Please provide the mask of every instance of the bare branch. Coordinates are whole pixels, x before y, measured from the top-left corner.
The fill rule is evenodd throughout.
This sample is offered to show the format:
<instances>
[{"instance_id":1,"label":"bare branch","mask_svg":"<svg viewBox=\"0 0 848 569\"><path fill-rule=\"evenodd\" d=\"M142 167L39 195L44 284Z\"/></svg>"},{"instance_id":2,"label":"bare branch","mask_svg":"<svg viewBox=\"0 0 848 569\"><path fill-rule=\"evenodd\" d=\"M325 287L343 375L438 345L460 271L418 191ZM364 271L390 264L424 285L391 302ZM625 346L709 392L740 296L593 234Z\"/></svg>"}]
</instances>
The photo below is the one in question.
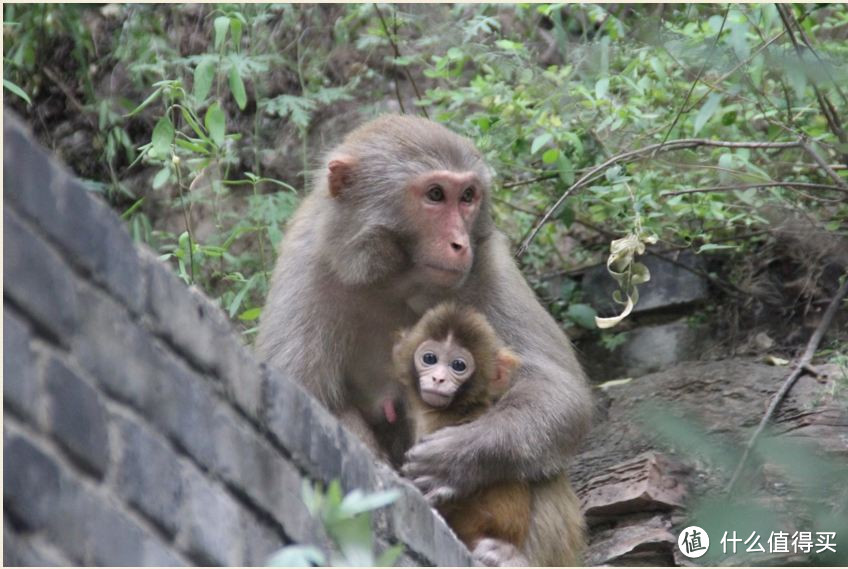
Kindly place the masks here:
<instances>
[{"instance_id":1,"label":"bare branch","mask_svg":"<svg viewBox=\"0 0 848 569\"><path fill-rule=\"evenodd\" d=\"M786 142L750 142L746 141L738 142L720 141L695 138L691 139L681 139L655 144L613 156L601 164L590 169L565 191L555 203L549 208L524 239L514 255L519 258L527 249L540 230L543 225L549 221L553 214L572 193L598 178L603 171L616 164L636 160L654 152L678 150L703 146L731 148L746 148L755 149L764 148L785 149L796 148L800 146L800 141Z\"/></svg>"},{"instance_id":2,"label":"bare branch","mask_svg":"<svg viewBox=\"0 0 848 569\"><path fill-rule=\"evenodd\" d=\"M811 183L795 182L776 182L744 184L706 187L666 192L661 193L659 197L664 198L686 194L743 190L754 188L784 187L810 189L828 190L844 192L848 192L848 189L832 185Z\"/></svg>"},{"instance_id":3,"label":"bare branch","mask_svg":"<svg viewBox=\"0 0 848 569\"><path fill-rule=\"evenodd\" d=\"M400 58L401 54L392 34L389 29L380 9L378 3L374 3L373 5L376 12L381 23L381 25L394 52L395 58ZM420 101L422 100L422 96L414 79L407 67L403 66L403 71L410 82L416 95L416 98ZM429 115L426 109L422 105L421 109L425 117L429 119Z\"/></svg>"},{"instance_id":4,"label":"bare branch","mask_svg":"<svg viewBox=\"0 0 848 569\"><path fill-rule=\"evenodd\" d=\"M829 327L840 304L848 292L848 277L844 282L831 301L823 316L821 321L809 340L801 357L797 360L793 369L773 398L766 412L746 445L739 463L731 478L726 489L727 494L732 492L750 453L760 435L782 401L802 372L808 369L814 355L826 331Z\"/></svg>"},{"instance_id":5,"label":"bare branch","mask_svg":"<svg viewBox=\"0 0 848 569\"><path fill-rule=\"evenodd\" d=\"M839 187L844 190L848 190L848 182L841 178L819 154L814 149L806 137L802 137L799 141L800 146L805 150Z\"/></svg>"},{"instance_id":6,"label":"bare branch","mask_svg":"<svg viewBox=\"0 0 848 569\"><path fill-rule=\"evenodd\" d=\"M703 64L699 70L697 75L692 83L688 92L666 133L661 144L654 152L655 155L667 140L679 119L685 111L688 102L697 84L704 72L718 44L721 35L724 29L728 16L731 4L728 4L725 10L719 31L716 36L708 57L704 60Z\"/></svg>"}]
</instances>

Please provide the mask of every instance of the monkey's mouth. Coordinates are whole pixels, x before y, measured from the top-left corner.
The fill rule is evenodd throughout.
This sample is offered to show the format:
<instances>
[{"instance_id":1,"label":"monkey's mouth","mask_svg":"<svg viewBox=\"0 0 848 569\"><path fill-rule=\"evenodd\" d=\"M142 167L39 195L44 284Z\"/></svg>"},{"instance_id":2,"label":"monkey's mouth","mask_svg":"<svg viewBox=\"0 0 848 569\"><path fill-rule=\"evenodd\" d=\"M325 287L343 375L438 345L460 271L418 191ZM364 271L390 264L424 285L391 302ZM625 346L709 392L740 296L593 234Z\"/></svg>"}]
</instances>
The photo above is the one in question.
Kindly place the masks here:
<instances>
[{"instance_id":1,"label":"monkey's mouth","mask_svg":"<svg viewBox=\"0 0 848 569\"><path fill-rule=\"evenodd\" d=\"M451 288L458 286L463 282L467 274L467 267L459 268L449 267L437 264L430 263L426 263L422 266L429 271L429 275L427 279L430 284Z\"/></svg>"},{"instance_id":2,"label":"monkey's mouth","mask_svg":"<svg viewBox=\"0 0 848 569\"><path fill-rule=\"evenodd\" d=\"M436 264L432 263L425 263L425 266L429 268L440 272L447 273L451 274L457 277L465 274L466 271L463 269L454 268Z\"/></svg>"},{"instance_id":3,"label":"monkey's mouth","mask_svg":"<svg viewBox=\"0 0 848 569\"><path fill-rule=\"evenodd\" d=\"M421 397L426 404L436 408L442 408L447 406L452 401L452 396L433 390L421 389Z\"/></svg>"}]
</instances>

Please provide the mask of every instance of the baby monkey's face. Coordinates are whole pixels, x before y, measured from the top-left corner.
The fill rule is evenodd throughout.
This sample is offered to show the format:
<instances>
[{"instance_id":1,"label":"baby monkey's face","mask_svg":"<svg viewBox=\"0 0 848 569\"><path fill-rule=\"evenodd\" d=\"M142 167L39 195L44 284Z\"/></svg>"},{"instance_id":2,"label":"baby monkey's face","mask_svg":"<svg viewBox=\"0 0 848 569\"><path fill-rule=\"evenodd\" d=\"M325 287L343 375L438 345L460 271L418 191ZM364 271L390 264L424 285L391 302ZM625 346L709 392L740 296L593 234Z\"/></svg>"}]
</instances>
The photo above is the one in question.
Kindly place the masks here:
<instances>
[{"instance_id":1,"label":"baby monkey's face","mask_svg":"<svg viewBox=\"0 0 848 569\"><path fill-rule=\"evenodd\" d=\"M414 357L415 368L417 372L419 385L419 391L424 402L434 408L444 408L452 402L458 390L473 374L475 370L475 363L472 354L462 346L454 341L451 335L441 342L430 338L425 341L416 349Z\"/></svg>"}]
</instances>

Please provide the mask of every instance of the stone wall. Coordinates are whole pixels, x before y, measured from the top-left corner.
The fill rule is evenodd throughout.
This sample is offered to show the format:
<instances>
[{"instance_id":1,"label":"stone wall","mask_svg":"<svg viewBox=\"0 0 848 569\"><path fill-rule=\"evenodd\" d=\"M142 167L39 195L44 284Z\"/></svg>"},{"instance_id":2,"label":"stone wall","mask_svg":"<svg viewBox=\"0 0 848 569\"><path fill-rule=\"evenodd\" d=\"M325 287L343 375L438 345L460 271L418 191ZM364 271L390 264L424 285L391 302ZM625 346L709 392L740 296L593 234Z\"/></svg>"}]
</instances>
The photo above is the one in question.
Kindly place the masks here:
<instances>
[{"instance_id":1,"label":"stone wall","mask_svg":"<svg viewBox=\"0 0 848 569\"><path fill-rule=\"evenodd\" d=\"M323 528L311 517L300 498L302 482L340 479L345 490L400 488L401 500L373 516L379 549L399 542L406 546L400 564L469 565L470 556L414 488L381 464L321 406L294 383L257 363L231 328L222 312L199 292L189 289L149 251L134 245L119 218L43 151L17 119L4 111L4 313L3 317L4 565L182 565L187 564L262 565L273 551L287 543L328 544Z\"/></svg>"}]
</instances>

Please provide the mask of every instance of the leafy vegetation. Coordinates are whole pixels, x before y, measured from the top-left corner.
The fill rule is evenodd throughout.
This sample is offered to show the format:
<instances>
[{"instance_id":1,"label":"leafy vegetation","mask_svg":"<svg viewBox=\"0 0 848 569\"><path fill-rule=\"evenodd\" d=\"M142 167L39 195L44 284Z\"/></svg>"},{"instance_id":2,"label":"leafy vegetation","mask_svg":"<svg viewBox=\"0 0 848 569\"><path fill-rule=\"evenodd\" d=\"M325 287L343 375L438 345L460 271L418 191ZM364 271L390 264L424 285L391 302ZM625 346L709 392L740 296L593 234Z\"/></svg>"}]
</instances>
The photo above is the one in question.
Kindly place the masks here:
<instances>
[{"instance_id":1,"label":"leafy vegetation","mask_svg":"<svg viewBox=\"0 0 848 569\"><path fill-rule=\"evenodd\" d=\"M24 113L60 93L93 142L79 173L123 212L134 236L171 260L184 281L198 283L250 332L260 312L276 247L305 187L308 172L327 142L315 137L334 110L353 101L364 116L392 107L428 115L475 139L501 177L495 194L499 224L514 241L527 276L543 291L547 274L573 271L604 259L610 242L628 237L636 252L648 245L655 251L694 250L730 261L728 273L712 275L717 282L738 289L732 265L780 233L780 220L799 213L815 227L844 236L848 212L845 160L848 144L841 120L848 108L845 92L848 13L842 6L709 5L605 7L544 5L426 7L350 5L323 8L291 5L137 6L4 5L4 87ZM595 328L594 313L573 287L549 298L553 312L567 325ZM646 274L618 261L622 305ZM286 156L274 146L280 124L289 134ZM68 57L72 65L46 55L52 50ZM121 75L117 90L102 86Z\"/></svg>"},{"instance_id":2,"label":"leafy vegetation","mask_svg":"<svg viewBox=\"0 0 848 569\"><path fill-rule=\"evenodd\" d=\"M44 136L51 137L51 102L58 94L93 142L78 172L123 212L135 238L161 252L187 282L197 282L250 332L260 312L277 243L307 184L308 172L337 131L324 128L331 117L356 108L363 117L391 108L430 116L475 139L500 176L495 194L498 223L514 241L526 274L542 291L548 274L573 271L605 259L611 241L627 237L636 250L671 252L689 248L727 262L711 278L725 289L745 290L733 264L779 236L783 219L799 215L813 228L844 237L848 223L848 140L841 120L848 108L844 85L848 84L848 11L842 5L702 5L605 7L598 5L317 6L224 4L211 6L109 5L100 9L68 5L4 5L4 89L15 95L11 104L26 114L43 104ZM593 309L580 301L579 289L548 299L565 326L595 327ZM622 305L633 291L632 265L619 263Z\"/></svg>"},{"instance_id":3,"label":"leafy vegetation","mask_svg":"<svg viewBox=\"0 0 848 569\"><path fill-rule=\"evenodd\" d=\"M400 495L399 491L391 490L367 494L355 489L343 497L340 483L335 479L324 492L320 487L304 482L302 497L311 514L323 524L335 547L328 557L314 545L294 545L283 548L269 559L269 565L282 567L339 566L392 566L403 552L403 545L390 546L377 557L374 552L374 543L371 525L371 512L394 502Z\"/></svg>"}]
</instances>

